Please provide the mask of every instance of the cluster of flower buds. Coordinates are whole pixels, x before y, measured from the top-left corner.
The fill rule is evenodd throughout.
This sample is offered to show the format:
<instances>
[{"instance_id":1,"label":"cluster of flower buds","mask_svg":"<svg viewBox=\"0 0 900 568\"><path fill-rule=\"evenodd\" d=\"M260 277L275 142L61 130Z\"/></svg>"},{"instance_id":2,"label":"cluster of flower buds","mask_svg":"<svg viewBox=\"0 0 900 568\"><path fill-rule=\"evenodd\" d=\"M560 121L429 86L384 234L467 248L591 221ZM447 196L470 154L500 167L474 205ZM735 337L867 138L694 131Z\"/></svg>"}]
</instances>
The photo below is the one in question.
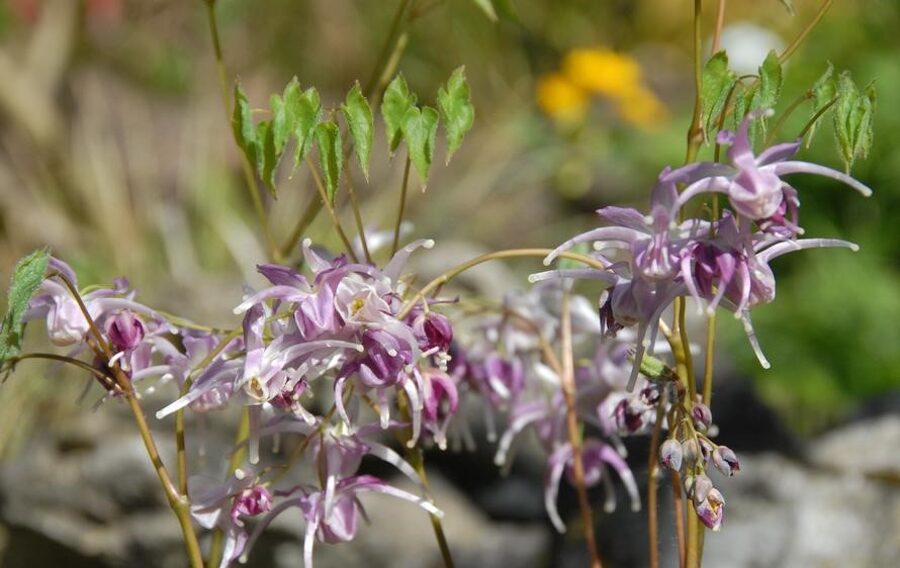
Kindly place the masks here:
<instances>
[{"instance_id":1,"label":"cluster of flower buds","mask_svg":"<svg viewBox=\"0 0 900 568\"><path fill-rule=\"evenodd\" d=\"M712 425L712 418L709 408L701 402L696 402L690 412L690 416L675 420L670 437L661 444L659 450L659 460L662 465L675 472L682 473L684 490L687 496L693 500L699 518L710 529L719 530L724 518L724 498L706 474L710 463L724 475L731 476L740 470L740 464L734 452L726 446L716 444L706 435Z\"/></svg>"}]
</instances>

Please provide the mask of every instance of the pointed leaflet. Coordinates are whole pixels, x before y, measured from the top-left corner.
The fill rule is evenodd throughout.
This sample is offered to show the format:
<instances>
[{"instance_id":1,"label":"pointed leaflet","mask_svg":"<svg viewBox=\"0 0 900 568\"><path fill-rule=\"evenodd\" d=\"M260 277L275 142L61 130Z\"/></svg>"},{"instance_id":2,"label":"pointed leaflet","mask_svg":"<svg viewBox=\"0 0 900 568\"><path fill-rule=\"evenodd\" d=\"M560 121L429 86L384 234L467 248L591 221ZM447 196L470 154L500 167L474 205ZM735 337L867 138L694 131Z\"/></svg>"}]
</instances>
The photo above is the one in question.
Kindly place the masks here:
<instances>
[{"instance_id":1,"label":"pointed leaflet","mask_svg":"<svg viewBox=\"0 0 900 568\"><path fill-rule=\"evenodd\" d=\"M783 82L783 71L777 53L771 50L759 69L759 81L749 105L748 112L757 109L773 109L777 103L780 96ZM751 130L751 141L760 135L765 133L765 117L760 117L754 124Z\"/></svg>"},{"instance_id":2,"label":"pointed leaflet","mask_svg":"<svg viewBox=\"0 0 900 568\"><path fill-rule=\"evenodd\" d=\"M259 160L259 153L257 136L252 117L252 113L248 99L239 82L236 82L234 89L234 106L232 116L232 127L234 136L237 143L244 153L247 159L252 165L256 166Z\"/></svg>"},{"instance_id":3,"label":"pointed leaflet","mask_svg":"<svg viewBox=\"0 0 900 568\"><path fill-rule=\"evenodd\" d=\"M403 136L403 124L408 111L416 104L416 96L410 92L407 84L402 74L398 75L388 86L384 95L381 107L382 116L385 123L385 129L391 153L395 152Z\"/></svg>"},{"instance_id":4,"label":"pointed leaflet","mask_svg":"<svg viewBox=\"0 0 900 568\"><path fill-rule=\"evenodd\" d=\"M864 92L859 91L848 72L843 72L838 79L838 100L835 105L834 116L835 131L837 135L840 154L845 163L845 167L848 172L856 158L865 158L868 154L872 140L872 121L876 97L874 86L871 82Z\"/></svg>"},{"instance_id":5,"label":"pointed leaflet","mask_svg":"<svg viewBox=\"0 0 900 568\"><path fill-rule=\"evenodd\" d=\"M821 109L830 104L836 95L837 88L834 76L834 66L829 62L828 67L821 77L816 81L811 89L813 103L811 111L810 120L815 118L815 122L810 124L808 132L807 145L809 145L816 130L818 125L827 113L817 116Z\"/></svg>"},{"instance_id":6,"label":"pointed leaflet","mask_svg":"<svg viewBox=\"0 0 900 568\"><path fill-rule=\"evenodd\" d=\"M373 115L367 100L362 94L358 81L347 95L346 100L341 109L348 125L354 148L358 161L367 181L369 177L369 160L373 138Z\"/></svg>"},{"instance_id":7,"label":"pointed leaflet","mask_svg":"<svg viewBox=\"0 0 900 568\"><path fill-rule=\"evenodd\" d=\"M321 101L318 93L313 87L302 93L296 77L286 86L283 95L287 125L290 132L296 139L296 146L294 150L294 168L296 169L304 159L311 147L317 126L321 119Z\"/></svg>"},{"instance_id":8,"label":"pointed leaflet","mask_svg":"<svg viewBox=\"0 0 900 568\"><path fill-rule=\"evenodd\" d=\"M714 140L719 118L729 93L734 86L737 79L736 74L728 66L728 58L725 51L720 51L708 60L704 67L702 75L702 117L704 129L704 135L707 141Z\"/></svg>"},{"instance_id":9,"label":"pointed leaflet","mask_svg":"<svg viewBox=\"0 0 900 568\"><path fill-rule=\"evenodd\" d=\"M22 319L32 297L39 287L44 278L49 259L49 255L46 249L41 249L24 258L17 263L13 273L7 299L7 312L0 326L0 366L9 357L19 355L24 326Z\"/></svg>"},{"instance_id":10,"label":"pointed leaflet","mask_svg":"<svg viewBox=\"0 0 900 568\"><path fill-rule=\"evenodd\" d=\"M329 200L333 203L339 183L343 163L342 144L340 130L336 123L330 121L319 124L316 130L316 137L321 167Z\"/></svg>"},{"instance_id":11,"label":"pointed leaflet","mask_svg":"<svg viewBox=\"0 0 900 568\"><path fill-rule=\"evenodd\" d=\"M277 144L276 123L265 121L257 124L257 137L259 149L259 157L258 170L261 177L274 198L276 195L275 174L281 154L277 149Z\"/></svg>"},{"instance_id":12,"label":"pointed leaflet","mask_svg":"<svg viewBox=\"0 0 900 568\"><path fill-rule=\"evenodd\" d=\"M470 101L470 90L464 74L464 67L459 67L451 76L446 85L438 91L438 105L443 122L448 144L446 163L448 163L460 145L464 136L473 125L475 115L473 106Z\"/></svg>"},{"instance_id":13,"label":"pointed leaflet","mask_svg":"<svg viewBox=\"0 0 900 568\"><path fill-rule=\"evenodd\" d=\"M422 110L414 106L408 110L403 122L402 132L406 141L408 153L418 173L423 185L426 185L429 172L433 159L435 147L436 135L439 115L435 109L426 106Z\"/></svg>"},{"instance_id":14,"label":"pointed leaflet","mask_svg":"<svg viewBox=\"0 0 900 568\"><path fill-rule=\"evenodd\" d=\"M288 112L283 98L276 94L273 94L270 100L270 106L272 114L271 127L275 152L280 158L291 133L290 129L291 125L289 119Z\"/></svg>"}]
</instances>

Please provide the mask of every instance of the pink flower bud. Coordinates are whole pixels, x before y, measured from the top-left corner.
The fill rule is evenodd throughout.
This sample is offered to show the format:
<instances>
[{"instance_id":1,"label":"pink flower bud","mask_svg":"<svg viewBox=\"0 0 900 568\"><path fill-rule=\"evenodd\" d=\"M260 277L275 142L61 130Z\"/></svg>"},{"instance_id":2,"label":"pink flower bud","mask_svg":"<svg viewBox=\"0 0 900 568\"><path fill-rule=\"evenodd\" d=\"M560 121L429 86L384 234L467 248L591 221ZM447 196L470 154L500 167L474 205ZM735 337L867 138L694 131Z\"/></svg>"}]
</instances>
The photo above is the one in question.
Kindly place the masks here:
<instances>
[{"instance_id":1,"label":"pink flower bud","mask_svg":"<svg viewBox=\"0 0 900 568\"><path fill-rule=\"evenodd\" d=\"M702 403L695 403L692 409L691 414L695 428L703 432L707 431L712 421L711 411L710 411L709 407Z\"/></svg>"},{"instance_id":2,"label":"pink flower bud","mask_svg":"<svg viewBox=\"0 0 900 568\"><path fill-rule=\"evenodd\" d=\"M716 468L725 475L731 476L736 472L740 470L740 464L734 452L729 448L725 446L719 446L713 451L712 458L713 462Z\"/></svg>"},{"instance_id":3,"label":"pink flower bud","mask_svg":"<svg viewBox=\"0 0 900 568\"><path fill-rule=\"evenodd\" d=\"M700 448L695 438L689 438L681 443L681 447L684 461L687 465L692 465L696 464L700 456Z\"/></svg>"},{"instance_id":4,"label":"pink flower bud","mask_svg":"<svg viewBox=\"0 0 900 568\"><path fill-rule=\"evenodd\" d=\"M231 513L231 517L236 520L240 516L256 516L271 510L272 502L272 495L264 486L258 485L243 491L235 497Z\"/></svg>"},{"instance_id":5,"label":"pink flower bud","mask_svg":"<svg viewBox=\"0 0 900 568\"><path fill-rule=\"evenodd\" d=\"M117 351L126 351L134 348L143 340L145 333L145 329L143 323L131 311L122 311L106 320L105 331L110 341Z\"/></svg>"},{"instance_id":6,"label":"pink flower bud","mask_svg":"<svg viewBox=\"0 0 900 568\"><path fill-rule=\"evenodd\" d=\"M681 444L676 439L667 439L660 447L660 460L663 465L674 471L678 471L681 469L683 456Z\"/></svg>"}]
</instances>

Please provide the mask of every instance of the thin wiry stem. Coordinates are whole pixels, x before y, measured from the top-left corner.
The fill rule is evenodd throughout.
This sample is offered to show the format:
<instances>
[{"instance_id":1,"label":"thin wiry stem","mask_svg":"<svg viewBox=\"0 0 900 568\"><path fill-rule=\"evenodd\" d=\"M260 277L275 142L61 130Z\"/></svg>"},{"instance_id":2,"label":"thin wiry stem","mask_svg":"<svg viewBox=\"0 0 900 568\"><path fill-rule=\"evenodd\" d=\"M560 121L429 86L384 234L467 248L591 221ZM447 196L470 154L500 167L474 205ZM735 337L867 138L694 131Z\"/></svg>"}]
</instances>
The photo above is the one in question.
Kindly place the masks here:
<instances>
[{"instance_id":1,"label":"thin wiry stem","mask_svg":"<svg viewBox=\"0 0 900 568\"><path fill-rule=\"evenodd\" d=\"M419 302L423 302L433 290L443 285L464 272L483 263L495 260L519 257L545 257L553 251L553 249L535 248L527 249L509 249L485 254L462 263L446 271L429 282L421 289L403 306L398 315L398 319L404 319ZM558 253L558 257L578 261L588 266L602 270L606 268L605 264L593 258L568 251Z\"/></svg>"},{"instance_id":2,"label":"thin wiry stem","mask_svg":"<svg viewBox=\"0 0 900 568\"><path fill-rule=\"evenodd\" d=\"M679 567L684 568L686 563L686 550L685 537L683 496L681 484L681 478L679 472L671 472L671 482L673 494L673 502L676 538L678 546L679 556Z\"/></svg>"},{"instance_id":3,"label":"thin wiry stem","mask_svg":"<svg viewBox=\"0 0 900 568\"><path fill-rule=\"evenodd\" d=\"M391 252L391 257L395 254L399 246L400 234L402 222L405 211L409 177L411 165L411 159L408 154L405 163L403 178L401 186L401 192L399 202L398 212L394 230L394 234Z\"/></svg>"},{"instance_id":4,"label":"thin wiry stem","mask_svg":"<svg viewBox=\"0 0 900 568\"><path fill-rule=\"evenodd\" d=\"M659 452L664 411L667 397L663 395L658 403L656 418L651 437L650 452L648 460L648 479L647 494L648 528L650 562L650 568L659 568L658 508L658 483L660 475L659 462Z\"/></svg>"},{"instance_id":5,"label":"thin wiry stem","mask_svg":"<svg viewBox=\"0 0 900 568\"><path fill-rule=\"evenodd\" d=\"M167 500L180 525L187 554L191 568L203 568L203 561L197 537L193 527L190 512L190 504L186 494L180 493L161 458L156 444L134 390L129 376L124 372L118 364L110 364L112 353L74 284L63 274L57 272L52 275L58 277L65 285L75 300L89 325L89 329L95 338L104 366L110 370L118 386L123 392L127 403L132 413L149 458L156 472Z\"/></svg>"},{"instance_id":6,"label":"thin wiry stem","mask_svg":"<svg viewBox=\"0 0 900 568\"><path fill-rule=\"evenodd\" d=\"M333 225L349 256L355 262L359 262L354 252L351 244L345 233L332 203L328 195L322 180L310 158L308 156L306 160L312 174L315 185L319 193L319 196L331 219Z\"/></svg>"},{"instance_id":7,"label":"thin wiry stem","mask_svg":"<svg viewBox=\"0 0 900 568\"><path fill-rule=\"evenodd\" d=\"M722 32L724 24L724 19L726 4L726 0L719 0L718 3L717 10L716 23L712 41L711 53L715 54L719 51Z\"/></svg>"},{"instance_id":8,"label":"thin wiry stem","mask_svg":"<svg viewBox=\"0 0 900 568\"><path fill-rule=\"evenodd\" d=\"M779 62L783 64L800 46L809 34L821 20L827 12L833 3L833 0L825 0L814 17L794 40L785 49L779 56Z\"/></svg>"},{"instance_id":9,"label":"thin wiry stem","mask_svg":"<svg viewBox=\"0 0 900 568\"><path fill-rule=\"evenodd\" d=\"M365 258L369 264L374 264L369 250L359 203L355 186L349 173L346 177L349 193L351 205L359 237Z\"/></svg>"},{"instance_id":10,"label":"thin wiry stem","mask_svg":"<svg viewBox=\"0 0 900 568\"><path fill-rule=\"evenodd\" d=\"M591 560L591 568L598 568L602 566L596 543L594 531L593 514L587 492L582 451L582 441L578 426L575 396L574 361L570 304L570 293L566 290L563 295L561 321L561 333L562 367L561 384L566 406L566 419L569 441L572 451L574 482L578 498L582 519L584 534Z\"/></svg>"},{"instance_id":11,"label":"thin wiry stem","mask_svg":"<svg viewBox=\"0 0 900 568\"><path fill-rule=\"evenodd\" d=\"M272 236L271 229L261 196L254 169L243 152L239 152L241 156L242 168L249 196L263 232L267 253L272 261L280 261L280 251ZM224 107L227 123L231 126L231 107L228 82L216 19L214 2L205 2L209 29L213 46L221 95Z\"/></svg>"}]
</instances>

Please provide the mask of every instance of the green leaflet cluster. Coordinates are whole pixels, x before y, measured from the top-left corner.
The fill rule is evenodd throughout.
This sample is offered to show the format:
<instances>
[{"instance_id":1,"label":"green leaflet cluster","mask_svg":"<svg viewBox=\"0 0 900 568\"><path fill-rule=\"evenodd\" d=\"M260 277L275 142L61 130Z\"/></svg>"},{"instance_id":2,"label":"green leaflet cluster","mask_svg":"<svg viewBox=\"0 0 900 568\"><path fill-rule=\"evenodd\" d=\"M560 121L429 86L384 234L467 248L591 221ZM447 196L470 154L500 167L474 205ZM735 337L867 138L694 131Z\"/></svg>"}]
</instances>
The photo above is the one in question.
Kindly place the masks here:
<instances>
[{"instance_id":1,"label":"green leaflet cluster","mask_svg":"<svg viewBox=\"0 0 900 568\"><path fill-rule=\"evenodd\" d=\"M349 134L350 146L367 181L374 134L374 119L370 104L357 83L350 89L339 109L324 109L316 88L301 89L299 82L295 77L285 88L281 95L272 95L270 102L270 119L256 122L246 94L239 83L235 85L232 124L235 139L249 162L274 196L277 192L276 173L280 162L292 142L293 168L299 167L313 148L317 148L322 176L329 198L333 201L338 190L344 166L344 133ZM469 87L461 66L438 92L437 109L427 106L417 107L417 96L410 91L403 75L398 75L389 85L384 95L381 110L391 154L395 153L401 143L405 143L410 158L424 185L427 180L433 159L439 122L443 122L447 145L447 162L459 147L474 120L474 109L471 103ZM343 116L345 131L337 120Z\"/></svg>"},{"instance_id":2,"label":"green leaflet cluster","mask_svg":"<svg viewBox=\"0 0 900 568\"><path fill-rule=\"evenodd\" d=\"M785 76L777 53L771 51L755 76L738 77L728 66L727 52L721 51L711 57L704 66L702 77L702 124L706 141L713 140L720 127L736 128L747 113L758 109L775 108L780 99ZM804 101L811 101L809 120L801 136L807 136L807 144L825 117L831 113L838 151L848 172L856 159L863 159L868 155L873 135L873 123L876 95L873 82L860 89L852 79L848 71L837 74L830 63L825 72L803 96ZM766 121L761 118L751 131L751 140L757 143L766 133ZM784 112L792 112L795 108L789 108Z\"/></svg>"}]
</instances>

